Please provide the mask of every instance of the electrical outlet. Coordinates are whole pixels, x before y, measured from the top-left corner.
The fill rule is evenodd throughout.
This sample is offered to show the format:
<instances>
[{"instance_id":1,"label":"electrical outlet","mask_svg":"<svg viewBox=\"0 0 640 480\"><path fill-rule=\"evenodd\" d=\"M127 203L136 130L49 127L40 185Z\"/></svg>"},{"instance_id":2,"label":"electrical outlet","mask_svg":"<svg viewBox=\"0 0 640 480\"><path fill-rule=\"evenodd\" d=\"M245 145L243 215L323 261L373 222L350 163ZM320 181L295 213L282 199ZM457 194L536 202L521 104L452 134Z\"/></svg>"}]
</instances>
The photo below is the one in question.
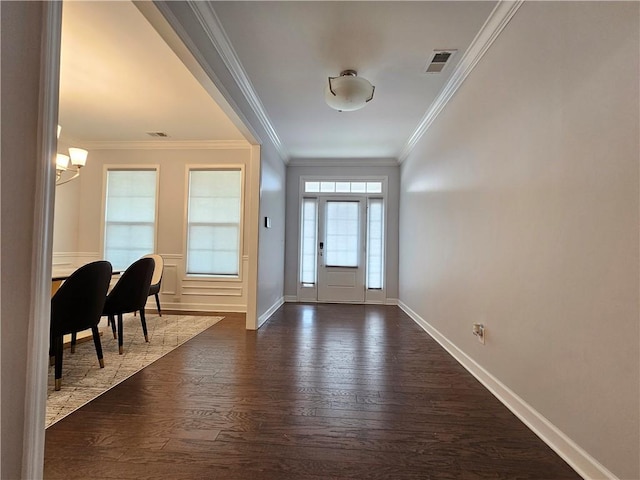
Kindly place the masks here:
<instances>
[{"instance_id":1,"label":"electrical outlet","mask_svg":"<svg viewBox=\"0 0 640 480\"><path fill-rule=\"evenodd\" d=\"M474 323L472 332L478 339L478 341L484 345L485 343L485 328L483 324L478 323Z\"/></svg>"}]
</instances>

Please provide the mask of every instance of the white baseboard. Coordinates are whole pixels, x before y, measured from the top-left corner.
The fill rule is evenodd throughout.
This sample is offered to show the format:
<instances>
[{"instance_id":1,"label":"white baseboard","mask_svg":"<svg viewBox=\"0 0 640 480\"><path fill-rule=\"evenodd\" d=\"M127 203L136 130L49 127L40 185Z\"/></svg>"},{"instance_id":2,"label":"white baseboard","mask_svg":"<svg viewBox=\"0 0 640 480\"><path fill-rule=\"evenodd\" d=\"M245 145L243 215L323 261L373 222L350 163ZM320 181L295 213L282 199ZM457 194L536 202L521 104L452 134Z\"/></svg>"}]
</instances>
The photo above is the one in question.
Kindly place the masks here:
<instances>
[{"instance_id":1,"label":"white baseboard","mask_svg":"<svg viewBox=\"0 0 640 480\"><path fill-rule=\"evenodd\" d=\"M266 312L259 316L258 321L257 327L258 329L285 303L285 297L280 297Z\"/></svg>"},{"instance_id":2,"label":"white baseboard","mask_svg":"<svg viewBox=\"0 0 640 480\"><path fill-rule=\"evenodd\" d=\"M500 401L530 429L562 458L580 475L586 479L605 479L618 480L617 477L547 419L504 384L467 355L402 301L398 301L398 306L407 314L495 396Z\"/></svg>"},{"instance_id":3,"label":"white baseboard","mask_svg":"<svg viewBox=\"0 0 640 480\"><path fill-rule=\"evenodd\" d=\"M394 306L398 305L398 299L394 298L386 298L383 302L371 301L365 301L364 304L371 305L394 305ZM285 303L298 303L299 301L297 296L293 295L286 295L283 297ZM310 300L305 300L304 303L322 303ZM346 302L349 303L351 302Z\"/></svg>"},{"instance_id":4,"label":"white baseboard","mask_svg":"<svg viewBox=\"0 0 640 480\"><path fill-rule=\"evenodd\" d=\"M188 312L218 312L241 313L246 313L247 310L246 305L233 304L207 303L191 303L169 302L165 302L161 300L161 306L162 310L174 310ZM152 310L156 309L155 300L151 296L147 303L148 308Z\"/></svg>"}]
</instances>

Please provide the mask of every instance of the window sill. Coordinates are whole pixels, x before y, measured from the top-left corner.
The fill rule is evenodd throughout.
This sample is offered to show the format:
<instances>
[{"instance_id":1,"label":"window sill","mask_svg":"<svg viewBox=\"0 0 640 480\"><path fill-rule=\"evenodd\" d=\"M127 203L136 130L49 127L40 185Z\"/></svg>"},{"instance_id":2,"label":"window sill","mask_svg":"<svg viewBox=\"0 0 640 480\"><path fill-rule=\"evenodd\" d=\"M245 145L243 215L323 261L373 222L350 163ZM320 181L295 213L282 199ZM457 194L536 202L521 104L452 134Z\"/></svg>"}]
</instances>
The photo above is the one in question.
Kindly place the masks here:
<instances>
[{"instance_id":1,"label":"window sill","mask_svg":"<svg viewBox=\"0 0 640 480\"><path fill-rule=\"evenodd\" d=\"M182 281L193 281L216 282L241 282L242 278L238 275L220 275L198 274L186 274Z\"/></svg>"}]
</instances>

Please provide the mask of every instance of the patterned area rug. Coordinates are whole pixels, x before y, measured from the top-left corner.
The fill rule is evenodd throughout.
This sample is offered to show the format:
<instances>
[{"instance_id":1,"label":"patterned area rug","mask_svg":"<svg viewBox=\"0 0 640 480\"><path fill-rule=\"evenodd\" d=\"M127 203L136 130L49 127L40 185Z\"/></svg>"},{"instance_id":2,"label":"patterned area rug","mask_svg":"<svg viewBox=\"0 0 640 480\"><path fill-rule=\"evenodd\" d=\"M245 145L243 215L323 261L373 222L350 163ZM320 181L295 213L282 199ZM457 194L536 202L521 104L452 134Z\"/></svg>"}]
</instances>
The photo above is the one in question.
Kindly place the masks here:
<instances>
[{"instance_id":1,"label":"patterned area rug","mask_svg":"<svg viewBox=\"0 0 640 480\"><path fill-rule=\"evenodd\" d=\"M150 343L145 343L139 317L129 314L124 316L124 354L119 356L117 340L113 338L111 327L106 327L106 319L102 320L100 326L105 368L100 369L92 339L78 343L75 354L71 354L69 349L65 347L63 360L62 387L60 391L54 391L54 366L49 367L46 421L48 427L161 357L224 318L220 316L156 315L147 314L146 319Z\"/></svg>"}]
</instances>

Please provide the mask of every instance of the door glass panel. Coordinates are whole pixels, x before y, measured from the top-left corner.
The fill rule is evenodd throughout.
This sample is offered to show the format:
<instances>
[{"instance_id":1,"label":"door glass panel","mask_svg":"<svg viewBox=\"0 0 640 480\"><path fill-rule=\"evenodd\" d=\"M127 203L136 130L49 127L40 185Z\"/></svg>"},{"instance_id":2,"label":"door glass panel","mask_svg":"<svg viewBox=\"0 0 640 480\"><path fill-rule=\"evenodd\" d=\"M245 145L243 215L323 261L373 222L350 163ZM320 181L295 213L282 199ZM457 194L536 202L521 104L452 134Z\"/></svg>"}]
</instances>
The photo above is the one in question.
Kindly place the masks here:
<instances>
[{"instance_id":1,"label":"door glass panel","mask_svg":"<svg viewBox=\"0 0 640 480\"><path fill-rule=\"evenodd\" d=\"M383 199L369 199L367 234L368 234L367 243L367 276L366 287L369 289L383 289L383 268L384 264L383 259L384 248L383 243Z\"/></svg>"},{"instance_id":2,"label":"door glass panel","mask_svg":"<svg viewBox=\"0 0 640 480\"><path fill-rule=\"evenodd\" d=\"M359 247L359 202L349 201L327 201L326 206L325 265L336 267L358 267Z\"/></svg>"},{"instance_id":3,"label":"door glass panel","mask_svg":"<svg viewBox=\"0 0 640 480\"><path fill-rule=\"evenodd\" d=\"M303 198L302 213L301 265L300 280L303 286L313 286L316 282L316 265L317 227L317 200L313 198Z\"/></svg>"}]
</instances>

